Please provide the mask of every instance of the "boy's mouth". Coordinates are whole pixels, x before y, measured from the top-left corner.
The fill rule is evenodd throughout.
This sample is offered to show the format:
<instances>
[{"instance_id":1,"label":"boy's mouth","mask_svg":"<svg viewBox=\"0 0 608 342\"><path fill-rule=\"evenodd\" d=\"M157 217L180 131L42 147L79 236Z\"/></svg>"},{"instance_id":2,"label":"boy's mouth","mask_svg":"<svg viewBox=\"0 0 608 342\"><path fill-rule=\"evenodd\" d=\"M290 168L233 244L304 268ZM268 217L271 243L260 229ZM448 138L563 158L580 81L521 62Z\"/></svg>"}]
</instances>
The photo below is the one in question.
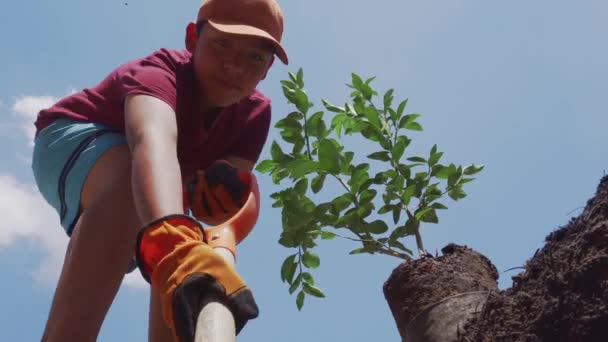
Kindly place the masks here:
<instances>
[{"instance_id":1,"label":"boy's mouth","mask_svg":"<svg viewBox=\"0 0 608 342\"><path fill-rule=\"evenodd\" d=\"M221 86L232 90L241 90L240 86L239 86L235 83L228 81L216 76L212 76L212 78L214 81L215 82Z\"/></svg>"}]
</instances>

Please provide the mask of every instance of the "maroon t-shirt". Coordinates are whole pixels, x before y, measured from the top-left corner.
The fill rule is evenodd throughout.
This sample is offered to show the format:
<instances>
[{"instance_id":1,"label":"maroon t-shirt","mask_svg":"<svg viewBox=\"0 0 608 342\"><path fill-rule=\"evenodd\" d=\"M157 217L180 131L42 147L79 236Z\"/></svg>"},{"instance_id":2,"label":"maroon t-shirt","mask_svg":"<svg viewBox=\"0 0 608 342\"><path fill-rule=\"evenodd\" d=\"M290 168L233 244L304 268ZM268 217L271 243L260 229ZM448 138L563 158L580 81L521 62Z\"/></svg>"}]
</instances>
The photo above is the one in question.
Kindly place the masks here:
<instances>
[{"instance_id":1,"label":"maroon t-shirt","mask_svg":"<svg viewBox=\"0 0 608 342\"><path fill-rule=\"evenodd\" d=\"M132 61L122 65L113 71L95 87L85 89L62 99L53 106L40 112L35 123L38 132L59 117L104 124L122 132L125 130L124 109L124 100L128 95L141 94L153 96L169 104L175 110L178 129L178 156L183 176L189 178L197 168L204 168L217 159L228 156L235 156L256 162L267 137L271 118L270 100L257 90L239 102L223 109L207 130L203 124L204 120L198 110L199 106L191 54L186 50L161 49L146 57Z\"/></svg>"}]
</instances>

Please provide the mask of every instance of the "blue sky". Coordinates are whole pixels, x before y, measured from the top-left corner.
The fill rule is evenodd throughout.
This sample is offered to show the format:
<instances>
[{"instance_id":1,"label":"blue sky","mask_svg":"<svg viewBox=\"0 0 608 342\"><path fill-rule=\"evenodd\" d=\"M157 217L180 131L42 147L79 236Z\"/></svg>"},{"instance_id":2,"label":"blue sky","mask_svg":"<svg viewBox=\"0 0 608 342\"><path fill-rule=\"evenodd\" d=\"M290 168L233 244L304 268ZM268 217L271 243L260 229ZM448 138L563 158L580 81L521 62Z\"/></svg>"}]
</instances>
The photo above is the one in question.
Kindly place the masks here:
<instances>
[{"instance_id":1,"label":"blue sky","mask_svg":"<svg viewBox=\"0 0 608 342\"><path fill-rule=\"evenodd\" d=\"M460 1L334 0L281 1L287 22L284 44L290 56L291 66L276 64L260 88L273 100L274 122L290 111L282 97L279 82L288 72L304 67L308 94L319 105L321 97L340 104L349 93L344 85L351 72L378 77L374 83L381 91L394 87L397 98L409 98L408 112L419 112L425 131L415 135L411 153L426 151L437 142L446 162L486 164L486 169L465 189L470 196L440 214L440 224L425 227L423 234L428 250L435 251L451 241L470 246L490 257L500 271L521 265L541 246L546 235L579 213L608 167L605 156L607 120L605 98L608 75L607 25L608 5L605 1ZM0 186L0 272L1 340L38 341L45 321L66 242L55 215L35 191L29 166L31 151L31 122L35 111L70 92L94 85L110 70L129 59L143 56L160 47L182 48L185 24L195 16L200 1L98 1L9 1L0 12L0 38L3 44L0 60ZM261 316L250 323L240 336L239 341L398 341L398 333L382 292L382 284L399 261L384 256L346 255L356 246L344 241L323 242L317 249L322 265L314 277L327 296L325 300L308 300L300 313L279 277L280 264L290 251L278 245L280 214L266 199L257 228L239 249L237 267L252 289L261 308ZM148 292L134 276L122 288L104 324L99 341L145 341ZM267 195L280 189L261 176L261 190ZM513 271L501 274L500 287L509 287ZM368 146L357 142L348 149L373 152ZM279 135L272 131L269 141Z\"/></svg>"}]
</instances>

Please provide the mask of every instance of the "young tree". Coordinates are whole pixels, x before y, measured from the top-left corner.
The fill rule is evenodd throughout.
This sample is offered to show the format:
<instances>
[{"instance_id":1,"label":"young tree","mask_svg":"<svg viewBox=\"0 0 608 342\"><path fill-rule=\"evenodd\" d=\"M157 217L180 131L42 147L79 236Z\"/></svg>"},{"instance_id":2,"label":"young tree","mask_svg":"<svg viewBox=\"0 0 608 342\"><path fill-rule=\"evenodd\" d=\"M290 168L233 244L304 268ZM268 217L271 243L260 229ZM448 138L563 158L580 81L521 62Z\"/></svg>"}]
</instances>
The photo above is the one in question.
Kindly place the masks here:
<instances>
[{"instance_id":1,"label":"young tree","mask_svg":"<svg viewBox=\"0 0 608 342\"><path fill-rule=\"evenodd\" d=\"M320 266L320 258L313 250L318 240L339 237L358 242L361 246L350 253L384 254L406 260L426 255L420 230L421 222L438 223L437 210L448 209L442 202L446 195L456 201L465 197L463 185L475 179L471 177L484 169L481 165L460 166L440 163L443 153L434 145L426 156L407 156L406 151L412 140L406 131L422 131L422 127L417 120L420 115L415 113L405 114L407 99L393 106L393 89L386 91L378 104L377 100L378 92L370 86L374 78L364 80L357 74L352 73L350 99L342 108L322 99L322 104L332 117L324 119L325 111L315 111L304 89L303 72L301 68L296 74L289 72L289 79L281 81L284 97L296 108L274 126L279 129L283 142L272 141L270 159L261 161L256 168L259 172L271 175L274 184L284 184L284 188L270 196L274 201L273 207L282 209L282 232L278 243L296 252L287 256L281 267L281 279L288 284L290 294L298 291L296 302L298 309L302 308L306 294L324 298L323 292L315 285L310 271ZM339 142L346 135L365 140L378 145L378 151L362 157ZM334 180L341 190L332 200L322 201L323 189L327 179ZM406 237L414 237L416 244L416 253L407 248L404 242ZM346 229L346 234L338 234L337 229ZM383 215L391 215L386 220L380 219Z\"/></svg>"}]
</instances>

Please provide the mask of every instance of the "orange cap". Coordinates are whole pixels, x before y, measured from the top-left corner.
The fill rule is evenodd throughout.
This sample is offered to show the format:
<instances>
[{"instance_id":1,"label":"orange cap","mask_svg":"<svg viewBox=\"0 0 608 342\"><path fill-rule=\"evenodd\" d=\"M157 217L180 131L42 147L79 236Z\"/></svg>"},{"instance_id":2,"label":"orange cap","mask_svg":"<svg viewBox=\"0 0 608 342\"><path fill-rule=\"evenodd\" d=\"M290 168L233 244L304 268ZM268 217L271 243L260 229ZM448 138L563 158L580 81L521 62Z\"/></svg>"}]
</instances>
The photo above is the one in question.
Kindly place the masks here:
<instances>
[{"instance_id":1,"label":"orange cap","mask_svg":"<svg viewBox=\"0 0 608 342\"><path fill-rule=\"evenodd\" d=\"M275 48L275 54L284 64L288 64L288 58L286 53L280 43L283 31L283 14L276 0L204 0L197 14L197 23L201 21L206 21L217 30L227 33L262 37L272 43Z\"/></svg>"}]
</instances>

